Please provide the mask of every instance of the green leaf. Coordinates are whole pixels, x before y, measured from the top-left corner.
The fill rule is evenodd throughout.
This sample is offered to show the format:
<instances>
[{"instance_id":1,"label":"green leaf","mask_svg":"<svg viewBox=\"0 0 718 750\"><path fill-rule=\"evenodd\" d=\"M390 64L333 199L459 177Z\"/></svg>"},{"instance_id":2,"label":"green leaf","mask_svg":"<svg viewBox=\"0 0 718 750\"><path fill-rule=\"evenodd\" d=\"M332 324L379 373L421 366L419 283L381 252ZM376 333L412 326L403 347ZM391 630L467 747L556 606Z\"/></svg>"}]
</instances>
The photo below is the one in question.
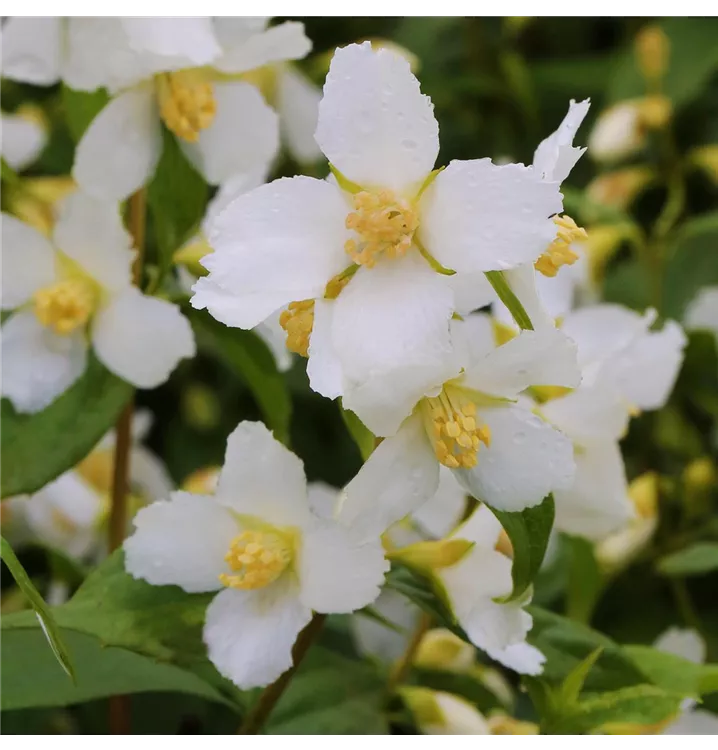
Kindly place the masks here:
<instances>
[{"instance_id":1,"label":"green leaf","mask_svg":"<svg viewBox=\"0 0 718 750\"><path fill-rule=\"evenodd\" d=\"M196 331L200 344L208 345L216 355L222 359L240 376L252 393L268 425L273 431L276 438L286 444L288 444L292 405L285 379L278 370L273 355L266 345L255 333L225 326L212 318L207 311L198 311L186 306L184 310Z\"/></svg>"},{"instance_id":2,"label":"green leaf","mask_svg":"<svg viewBox=\"0 0 718 750\"><path fill-rule=\"evenodd\" d=\"M687 696L694 696L718 691L718 665L695 663L677 655L661 651L652 647L643 645L629 645L623 647L625 652L646 676L650 682L667 690L679 692Z\"/></svg>"},{"instance_id":3,"label":"green leaf","mask_svg":"<svg viewBox=\"0 0 718 750\"><path fill-rule=\"evenodd\" d=\"M107 646L97 637L68 629L60 629L63 639L72 655L76 670L75 684L69 682L56 667L50 654L42 642L44 637L39 627L15 629L5 624L12 616L3 617L2 644L2 710L23 709L47 706L65 706L119 694L167 691L192 694L233 707L234 703L225 697L215 688L193 673L169 664L164 664L124 649Z\"/></svg>"},{"instance_id":4,"label":"green leaf","mask_svg":"<svg viewBox=\"0 0 718 750\"><path fill-rule=\"evenodd\" d=\"M491 509L511 540L513 551L512 575L513 589L510 596L503 601L515 601L521 599L530 587L540 568L543 561L554 519L555 507L552 495L548 495L539 505L527 508L519 512L508 512Z\"/></svg>"},{"instance_id":5,"label":"green leaf","mask_svg":"<svg viewBox=\"0 0 718 750\"><path fill-rule=\"evenodd\" d=\"M603 646L599 646L575 667L566 677L559 691L561 702L564 705L572 704L578 701L579 696L582 691L588 675L603 651Z\"/></svg>"},{"instance_id":6,"label":"green leaf","mask_svg":"<svg viewBox=\"0 0 718 750\"><path fill-rule=\"evenodd\" d=\"M569 576L567 594L567 615L572 619L584 623L589 623L595 607L604 588L605 581L595 556L593 544L587 540L579 537L567 537L566 541L569 553Z\"/></svg>"},{"instance_id":7,"label":"green leaf","mask_svg":"<svg viewBox=\"0 0 718 750\"><path fill-rule=\"evenodd\" d=\"M71 658L50 610L20 563L10 545L4 538L0 536L0 556L10 571L16 583L28 600L35 613L43 634L48 643L55 658L67 675L74 681L75 675ZM3 653L7 648L6 642L3 646Z\"/></svg>"},{"instance_id":8,"label":"green leaf","mask_svg":"<svg viewBox=\"0 0 718 750\"><path fill-rule=\"evenodd\" d=\"M19 183L20 179L18 175L8 164L4 158L0 157L0 178L10 184L15 184Z\"/></svg>"},{"instance_id":9,"label":"green leaf","mask_svg":"<svg viewBox=\"0 0 718 750\"><path fill-rule=\"evenodd\" d=\"M17 414L8 401L3 400L1 407L2 429L1 442L2 466L1 497L6 497L21 494L31 494L80 462L114 424L133 393L132 386L111 373L91 355L85 373L75 384L44 410L35 414Z\"/></svg>"},{"instance_id":10,"label":"green leaf","mask_svg":"<svg viewBox=\"0 0 718 750\"><path fill-rule=\"evenodd\" d=\"M75 143L79 142L89 125L109 101L109 95L105 89L98 89L93 92L77 91L63 84L62 89L62 103L68 128Z\"/></svg>"},{"instance_id":11,"label":"green leaf","mask_svg":"<svg viewBox=\"0 0 718 750\"><path fill-rule=\"evenodd\" d=\"M523 306L510 287L501 271L491 271L484 274L501 300L511 313L517 325L523 330L533 330L533 325Z\"/></svg>"},{"instance_id":12,"label":"green leaf","mask_svg":"<svg viewBox=\"0 0 718 750\"><path fill-rule=\"evenodd\" d=\"M657 564L658 572L670 577L686 577L705 574L713 571L718 570L718 543L704 542L698 543L660 559Z\"/></svg>"},{"instance_id":13,"label":"green leaf","mask_svg":"<svg viewBox=\"0 0 718 750\"><path fill-rule=\"evenodd\" d=\"M315 645L311 650L270 716L264 731L269 734L388 734L389 730L386 717L382 710L385 681L377 669L370 664L349 658Z\"/></svg>"},{"instance_id":14,"label":"green leaf","mask_svg":"<svg viewBox=\"0 0 718 750\"><path fill-rule=\"evenodd\" d=\"M162 154L153 178L148 187L148 204L152 214L152 222L158 249L159 281L171 266L173 255L198 227L203 217L206 208L208 196L208 186L202 177L188 161L179 146L177 140L167 129L163 129L163 147Z\"/></svg>"},{"instance_id":15,"label":"green leaf","mask_svg":"<svg viewBox=\"0 0 718 750\"><path fill-rule=\"evenodd\" d=\"M363 461L366 461L374 450L376 443L376 438L368 429L354 412L344 409L340 399L338 403L342 418L351 436L359 449Z\"/></svg>"}]
</instances>

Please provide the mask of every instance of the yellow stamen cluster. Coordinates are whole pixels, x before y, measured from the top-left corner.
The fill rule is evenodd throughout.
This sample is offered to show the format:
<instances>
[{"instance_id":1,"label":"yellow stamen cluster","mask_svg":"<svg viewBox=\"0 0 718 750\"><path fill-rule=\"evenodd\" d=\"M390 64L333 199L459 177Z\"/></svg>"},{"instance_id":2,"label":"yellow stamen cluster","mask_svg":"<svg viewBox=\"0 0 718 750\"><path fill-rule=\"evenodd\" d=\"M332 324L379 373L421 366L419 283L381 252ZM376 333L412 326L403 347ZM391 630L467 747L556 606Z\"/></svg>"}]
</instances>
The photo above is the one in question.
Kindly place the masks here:
<instances>
[{"instance_id":1,"label":"yellow stamen cluster","mask_svg":"<svg viewBox=\"0 0 718 750\"><path fill-rule=\"evenodd\" d=\"M487 448L490 444L491 434L488 425L479 425L476 421L476 405L458 390L445 388L437 397L424 399L422 403L429 436L432 441L436 457L444 465L450 468L473 468L477 463L477 455L482 442Z\"/></svg>"},{"instance_id":2,"label":"yellow stamen cluster","mask_svg":"<svg viewBox=\"0 0 718 750\"><path fill-rule=\"evenodd\" d=\"M346 227L359 235L359 240L350 239L345 242L345 250L355 263L371 268L382 255L391 258L403 256L411 246L414 232L418 226L418 214L408 201L398 197L390 190L382 190L377 193L362 191L355 194L353 199L355 211L349 214L346 219Z\"/></svg>"},{"instance_id":3,"label":"yellow stamen cluster","mask_svg":"<svg viewBox=\"0 0 718 750\"><path fill-rule=\"evenodd\" d=\"M264 587L276 580L289 565L292 559L292 549L287 539L277 532L252 530L246 530L233 539L225 560L234 574L221 573L218 580L227 587L249 590Z\"/></svg>"},{"instance_id":4,"label":"yellow stamen cluster","mask_svg":"<svg viewBox=\"0 0 718 750\"><path fill-rule=\"evenodd\" d=\"M280 325L287 333L286 345L289 350L307 358L308 356L309 339L312 331L314 319L314 300L304 300L297 302L289 303L288 309L282 312L279 319Z\"/></svg>"},{"instance_id":5,"label":"yellow stamen cluster","mask_svg":"<svg viewBox=\"0 0 718 750\"><path fill-rule=\"evenodd\" d=\"M36 291L33 298L35 315L42 324L53 329L57 334L66 335L86 324L94 311L97 301L97 290L91 281L82 277L73 277Z\"/></svg>"},{"instance_id":6,"label":"yellow stamen cluster","mask_svg":"<svg viewBox=\"0 0 718 750\"><path fill-rule=\"evenodd\" d=\"M579 258L578 254L573 251L570 246L572 242L586 239L588 235L584 229L577 226L574 220L565 215L553 217L557 228L557 236L535 263L536 270L548 277L555 277L559 269L564 265L571 265Z\"/></svg>"},{"instance_id":7,"label":"yellow stamen cluster","mask_svg":"<svg viewBox=\"0 0 718 750\"><path fill-rule=\"evenodd\" d=\"M200 131L209 127L213 122L216 112L216 103L212 85L199 71L193 69L157 75L157 93L161 117L169 129L177 136L189 142L197 142Z\"/></svg>"}]
</instances>

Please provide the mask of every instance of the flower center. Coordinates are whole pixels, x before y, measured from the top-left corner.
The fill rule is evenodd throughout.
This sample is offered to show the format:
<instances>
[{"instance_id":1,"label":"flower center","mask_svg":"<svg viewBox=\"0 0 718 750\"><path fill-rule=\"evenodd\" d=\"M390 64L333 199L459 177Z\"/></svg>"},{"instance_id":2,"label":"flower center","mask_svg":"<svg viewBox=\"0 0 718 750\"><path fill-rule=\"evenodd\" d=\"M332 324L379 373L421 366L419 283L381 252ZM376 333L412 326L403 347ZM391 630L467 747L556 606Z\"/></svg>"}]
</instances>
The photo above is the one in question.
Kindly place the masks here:
<instances>
[{"instance_id":1,"label":"flower center","mask_svg":"<svg viewBox=\"0 0 718 750\"><path fill-rule=\"evenodd\" d=\"M491 434L488 425L478 425L476 419L476 404L463 392L457 388L445 386L441 393L436 397L423 399L421 403L422 412L427 432L432 442L436 456L440 463L450 468L473 468L476 464L480 443L484 443L487 448L490 444Z\"/></svg>"},{"instance_id":2,"label":"flower center","mask_svg":"<svg viewBox=\"0 0 718 750\"><path fill-rule=\"evenodd\" d=\"M200 131L209 127L213 122L216 112L216 103L212 86L200 70L190 69L177 72L156 75L157 94L161 117L168 128L177 136L189 142L198 141Z\"/></svg>"},{"instance_id":3,"label":"flower center","mask_svg":"<svg viewBox=\"0 0 718 750\"><path fill-rule=\"evenodd\" d=\"M96 287L91 280L80 276L76 276L36 291L33 298L36 317L44 325L53 329L57 334L68 335L80 327L85 325L94 311L98 300L98 293Z\"/></svg>"},{"instance_id":4,"label":"flower center","mask_svg":"<svg viewBox=\"0 0 718 750\"><path fill-rule=\"evenodd\" d=\"M227 587L249 590L264 587L274 582L291 563L294 554L290 540L279 531L246 530L233 539L225 560L234 574L220 574L219 581Z\"/></svg>"},{"instance_id":5,"label":"flower center","mask_svg":"<svg viewBox=\"0 0 718 750\"><path fill-rule=\"evenodd\" d=\"M571 265L579 258L578 254L573 251L570 246L572 242L587 239L587 234L584 228L578 227L573 219L566 215L553 217L557 228L557 236L535 263L536 270L548 277L555 277L562 265Z\"/></svg>"},{"instance_id":6,"label":"flower center","mask_svg":"<svg viewBox=\"0 0 718 750\"><path fill-rule=\"evenodd\" d=\"M361 191L353 195L354 212L349 213L346 219L346 228L355 231L359 239L348 239L345 244L345 250L355 263L371 268L382 255L391 258L404 256L412 244L413 235L419 224L416 209L407 201L397 196L390 190L382 190L377 193Z\"/></svg>"}]
</instances>

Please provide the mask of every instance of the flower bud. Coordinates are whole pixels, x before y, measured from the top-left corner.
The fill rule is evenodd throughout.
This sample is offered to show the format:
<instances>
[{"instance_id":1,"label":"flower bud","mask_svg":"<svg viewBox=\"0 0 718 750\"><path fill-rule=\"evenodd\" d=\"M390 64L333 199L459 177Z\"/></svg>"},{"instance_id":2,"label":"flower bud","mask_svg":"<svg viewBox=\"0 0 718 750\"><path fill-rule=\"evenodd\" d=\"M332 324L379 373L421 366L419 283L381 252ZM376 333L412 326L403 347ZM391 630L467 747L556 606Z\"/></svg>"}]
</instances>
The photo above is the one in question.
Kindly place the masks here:
<instances>
[{"instance_id":1,"label":"flower bud","mask_svg":"<svg viewBox=\"0 0 718 750\"><path fill-rule=\"evenodd\" d=\"M418 542L394 551L388 552L387 557L391 560L396 560L413 569L426 574L430 574L434 571L454 565L460 561L474 546L474 542L461 539L454 538L442 540Z\"/></svg>"},{"instance_id":2,"label":"flower bud","mask_svg":"<svg viewBox=\"0 0 718 750\"><path fill-rule=\"evenodd\" d=\"M634 46L640 71L650 87L656 87L665 74L668 67L670 52L670 41L659 25L650 25L643 28L636 36Z\"/></svg>"},{"instance_id":3,"label":"flower bud","mask_svg":"<svg viewBox=\"0 0 718 750\"><path fill-rule=\"evenodd\" d=\"M452 734L462 735L477 734L491 734L489 726L481 713L468 701L458 696L440 691L435 691L421 687L402 687L399 692L403 700L413 715L419 729L425 734L445 735Z\"/></svg>"}]
</instances>

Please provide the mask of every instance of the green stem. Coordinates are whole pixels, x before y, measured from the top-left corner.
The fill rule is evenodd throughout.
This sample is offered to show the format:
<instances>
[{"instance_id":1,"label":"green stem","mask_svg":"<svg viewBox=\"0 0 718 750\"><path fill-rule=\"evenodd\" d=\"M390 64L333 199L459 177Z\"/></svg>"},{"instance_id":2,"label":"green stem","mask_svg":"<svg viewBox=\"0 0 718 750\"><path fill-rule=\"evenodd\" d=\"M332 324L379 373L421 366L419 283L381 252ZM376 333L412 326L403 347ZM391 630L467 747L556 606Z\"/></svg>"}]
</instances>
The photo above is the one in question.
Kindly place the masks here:
<instances>
[{"instance_id":1,"label":"green stem","mask_svg":"<svg viewBox=\"0 0 718 750\"><path fill-rule=\"evenodd\" d=\"M427 631L432 627L433 621L432 616L427 613L422 613L421 618L404 652L392 671L386 686L387 694L391 697L395 691L398 685L404 682L409 673L410 669L422 640Z\"/></svg>"},{"instance_id":2,"label":"green stem","mask_svg":"<svg viewBox=\"0 0 718 750\"><path fill-rule=\"evenodd\" d=\"M510 311L517 325L523 330L534 330L531 320L523 306L509 285L504 275L501 271L491 271L484 274L503 303Z\"/></svg>"}]
</instances>

